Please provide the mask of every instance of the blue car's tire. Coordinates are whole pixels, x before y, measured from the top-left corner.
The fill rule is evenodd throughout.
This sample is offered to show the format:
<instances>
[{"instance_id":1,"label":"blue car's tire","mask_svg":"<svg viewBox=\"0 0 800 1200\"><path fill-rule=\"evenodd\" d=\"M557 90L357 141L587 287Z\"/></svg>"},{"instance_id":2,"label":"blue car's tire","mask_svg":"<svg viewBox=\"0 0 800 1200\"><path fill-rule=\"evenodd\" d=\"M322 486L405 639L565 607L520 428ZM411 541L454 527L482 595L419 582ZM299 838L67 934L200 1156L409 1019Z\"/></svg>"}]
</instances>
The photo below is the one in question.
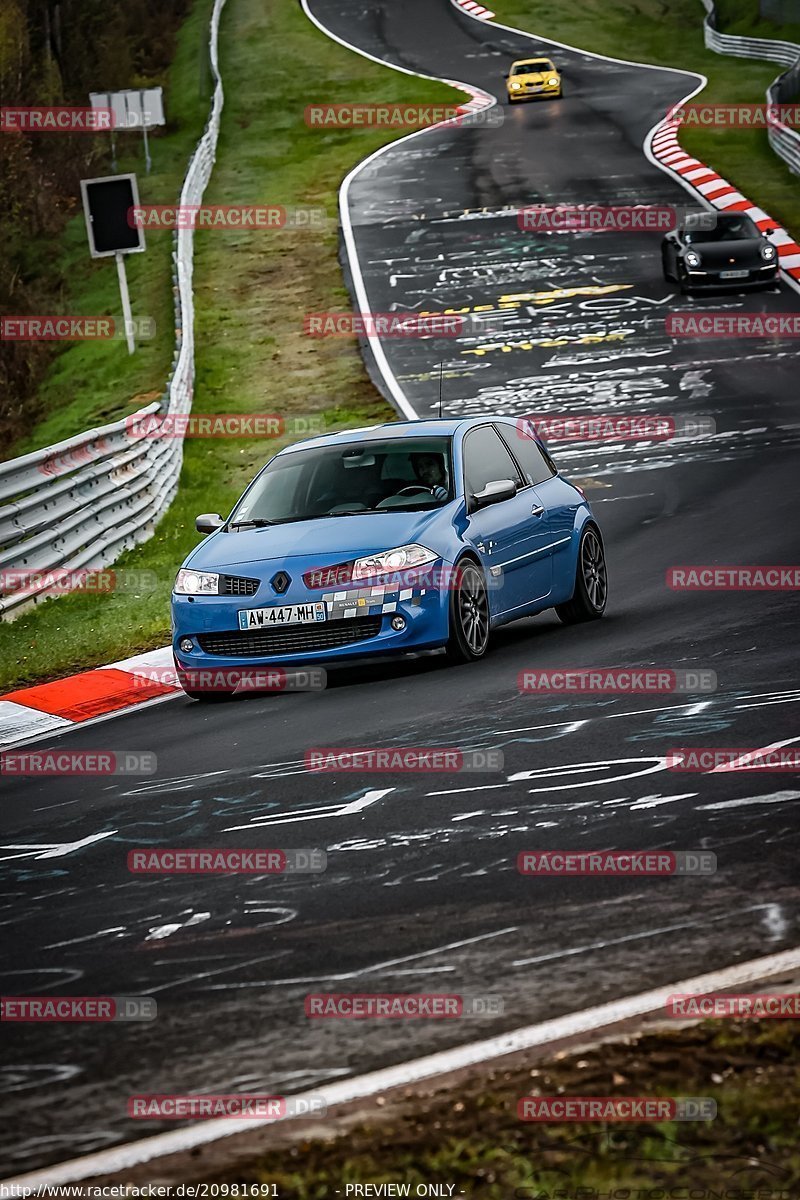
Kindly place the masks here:
<instances>
[{"instance_id":1,"label":"blue car's tire","mask_svg":"<svg viewBox=\"0 0 800 1200\"><path fill-rule=\"evenodd\" d=\"M602 539L599 529L594 524L587 524L582 532L577 557L575 586L573 596L569 601L556 607L556 613L563 624L573 624L601 618L605 610L608 592L608 576Z\"/></svg>"},{"instance_id":2,"label":"blue car's tire","mask_svg":"<svg viewBox=\"0 0 800 1200\"><path fill-rule=\"evenodd\" d=\"M450 595L449 636L446 648L447 657L452 661L461 663L478 660L484 656L488 647L490 627L490 617L488 595L483 575L477 564L472 559L464 559L458 565Z\"/></svg>"}]
</instances>

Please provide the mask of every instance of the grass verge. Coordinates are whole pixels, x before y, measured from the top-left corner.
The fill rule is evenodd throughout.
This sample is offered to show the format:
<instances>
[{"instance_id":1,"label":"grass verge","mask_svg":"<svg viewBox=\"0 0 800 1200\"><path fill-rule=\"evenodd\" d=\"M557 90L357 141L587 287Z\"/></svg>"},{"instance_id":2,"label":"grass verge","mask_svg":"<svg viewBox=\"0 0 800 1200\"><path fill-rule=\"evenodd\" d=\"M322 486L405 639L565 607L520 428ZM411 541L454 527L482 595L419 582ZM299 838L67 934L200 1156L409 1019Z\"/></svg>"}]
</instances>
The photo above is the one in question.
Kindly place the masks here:
<instances>
[{"instance_id":1,"label":"grass verge","mask_svg":"<svg viewBox=\"0 0 800 1200\"><path fill-rule=\"evenodd\" d=\"M494 1067L458 1087L420 1094L382 1109L380 1096L374 1119L353 1119L324 1140L296 1138L233 1171L203 1169L202 1180L246 1185L271 1183L285 1200L317 1200L346 1193L347 1184L403 1184L415 1197L417 1185L454 1185L452 1195L482 1200L596 1200L610 1196L622 1200L663 1200L668 1196L708 1200L789 1200L800 1183L800 1146L798 1142L796 1098L800 1081L800 1032L795 1021L710 1022L674 1033L654 1032L578 1054L560 1054L544 1064L531 1052L528 1066ZM529 1123L517 1119L517 1101L525 1095L711 1097L717 1102L717 1117L710 1121L659 1123Z\"/></svg>"},{"instance_id":2,"label":"grass verge","mask_svg":"<svg viewBox=\"0 0 800 1200\"><path fill-rule=\"evenodd\" d=\"M567 6L559 0L506 0L496 9L498 21L601 54L699 72L709 79L701 97L704 103L764 103L766 90L781 68L773 64L719 55L704 48L702 23L704 10L700 0L671 0L667 5L658 0L574 0ZM682 130L680 137L683 148L710 166L783 225L796 239L800 238L800 189L797 178L770 148L766 133L759 130L693 127ZM722 0L719 22L723 31L749 34L757 28L761 35L792 40L797 27L755 22L755 0Z\"/></svg>"},{"instance_id":3,"label":"grass verge","mask_svg":"<svg viewBox=\"0 0 800 1200\"><path fill-rule=\"evenodd\" d=\"M333 220L325 228L263 231L205 231L196 235L195 295L197 304L195 412L278 413L286 419L324 416L326 428L332 429L391 419L393 413L368 379L356 343L340 339L312 340L303 334L303 313L351 308L338 261L338 237ZM216 164L205 200L213 204L271 204L319 208L336 218L338 185L347 169L400 133L386 130L323 130L307 127L303 120L304 106L315 101L461 102L465 97L447 86L415 79L361 58L327 38L308 21L298 5L271 0L228 0L221 23L221 71L226 93ZM270 456L280 441L187 440L180 492L149 542L119 558L114 570L151 571L159 580L155 591L73 595L46 602L14 622L0 626L0 686L5 690L107 662L169 641L169 594L177 566L199 539L194 530L194 515L203 511L226 512L258 466ZM151 233L148 244L167 253L172 242L168 233ZM171 202L175 190L161 196L151 189L152 203ZM308 62L314 62L314 96L309 93ZM93 416L71 424L69 433L98 418Z\"/></svg>"}]
</instances>

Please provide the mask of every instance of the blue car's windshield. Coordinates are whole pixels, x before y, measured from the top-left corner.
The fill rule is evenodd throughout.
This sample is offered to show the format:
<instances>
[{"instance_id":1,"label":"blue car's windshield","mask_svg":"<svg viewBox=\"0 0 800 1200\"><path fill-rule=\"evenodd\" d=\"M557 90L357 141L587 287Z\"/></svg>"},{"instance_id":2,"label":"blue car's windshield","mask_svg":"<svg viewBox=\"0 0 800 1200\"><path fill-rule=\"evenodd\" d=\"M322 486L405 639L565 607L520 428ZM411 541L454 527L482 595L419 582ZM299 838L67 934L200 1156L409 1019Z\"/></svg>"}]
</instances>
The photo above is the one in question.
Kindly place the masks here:
<instances>
[{"instance_id":1,"label":"blue car's windshield","mask_svg":"<svg viewBox=\"0 0 800 1200\"><path fill-rule=\"evenodd\" d=\"M450 437L414 437L311 447L279 455L263 471L235 508L229 520L229 526L257 526L366 512L411 511L437 508L454 498Z\"/></svg>"}]
</instances>

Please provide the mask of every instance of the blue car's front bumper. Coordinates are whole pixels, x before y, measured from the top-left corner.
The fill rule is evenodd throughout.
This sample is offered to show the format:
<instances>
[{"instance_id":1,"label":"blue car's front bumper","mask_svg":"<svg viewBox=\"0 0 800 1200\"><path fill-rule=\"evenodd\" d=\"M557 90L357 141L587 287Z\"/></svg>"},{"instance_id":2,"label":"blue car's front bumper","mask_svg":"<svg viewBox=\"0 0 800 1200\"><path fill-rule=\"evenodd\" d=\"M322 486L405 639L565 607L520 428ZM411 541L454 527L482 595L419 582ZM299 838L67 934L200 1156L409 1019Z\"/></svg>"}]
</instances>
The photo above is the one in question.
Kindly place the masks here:
<instances>
[{"instance_id":1,"label":"blue car's front bumper","mask_svg":"<svg viewBox=\"0 0 800 1200\"><path fill-rule=\"evenodd\" d=\"M444 586L409 586L404 581L393 587L393 577L387 576L378 588L363 583L324 591L293 587L286 595L264 594L264 586L253 596L172 596L173 648L177 666L187 672L212 669L334 663L338 661L419 651L444 645L448 635L449 590ZM246 609L318 601L326 597L328 620L320 623L274 627L267 632L238 630L238 613ZM400 631L391 628L392 617L403 616L406 626ZM181 640L192 639L192 650L181 649Z\"/></svg>"}]
</instances>

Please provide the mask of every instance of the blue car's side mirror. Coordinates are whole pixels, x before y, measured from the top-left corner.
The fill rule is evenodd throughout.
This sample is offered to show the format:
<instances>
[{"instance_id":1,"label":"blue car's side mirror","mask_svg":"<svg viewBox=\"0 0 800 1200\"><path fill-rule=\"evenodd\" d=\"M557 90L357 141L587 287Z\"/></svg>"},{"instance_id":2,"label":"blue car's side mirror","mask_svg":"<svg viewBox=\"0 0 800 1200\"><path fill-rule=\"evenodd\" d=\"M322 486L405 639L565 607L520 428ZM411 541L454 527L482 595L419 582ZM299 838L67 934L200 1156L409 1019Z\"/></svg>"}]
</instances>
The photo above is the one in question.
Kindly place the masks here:
<instances>
[{"instance_id":1,"label":"blue car's side mirror","mask_svg":"<svg viewBox=\"0 0 800 1200\"><path fill-rule=\"evenodd\" d=\"M224 523L220 515L215 513L208 513L198 515L195 522L196 530L200 533L205 534L209 534L222 527Z\"/></svg>"},{"instance_id":2,"label":"blue car's side mirror","mask_svg":"<svg viewBox=\"0 0 800 1200\"><path fill-rule=\"evenodd\" d=\"M470 507L474 510L512 498L517 494L517 483L510 479L490 481L482 490L471 497L471 503Z\"/></svg>"}]
</instances>

